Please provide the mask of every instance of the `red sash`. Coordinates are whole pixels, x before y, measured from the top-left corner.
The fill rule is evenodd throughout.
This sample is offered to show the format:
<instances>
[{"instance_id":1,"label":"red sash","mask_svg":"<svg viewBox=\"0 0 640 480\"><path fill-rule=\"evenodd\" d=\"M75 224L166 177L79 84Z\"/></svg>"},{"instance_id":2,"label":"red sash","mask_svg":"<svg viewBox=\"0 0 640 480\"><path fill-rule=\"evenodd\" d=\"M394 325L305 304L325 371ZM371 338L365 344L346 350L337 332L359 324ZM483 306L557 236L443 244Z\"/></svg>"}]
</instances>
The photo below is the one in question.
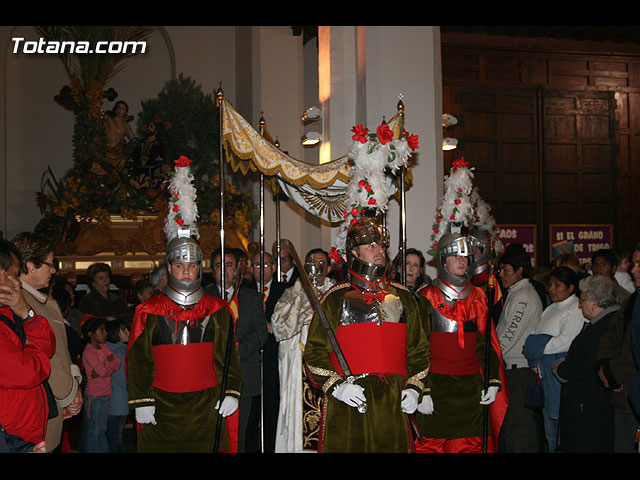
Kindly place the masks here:
<instances>
[{"instance_id":1,"label":"red sash","mask_svg":"<svg viewBox=\"0 0 640 480\"><path fill-rule=\"evenodd\" d=\"M347 325L339 325L336 330L336 337L353 375L365 373L389 373L407 375L406 330L406 324L402 323L385 322L380 325L372 322ZM329 358L339 374L344 375L333 352Z\"/></svg>"},{"instance_id":2,"label":"red sash","mask_svg":"<svg viewBox=\"0 0 640 480\"><path fill-rule=\"evenodd\" d=\"M214 342L204 342L185 345L178 344L153 346L152 351L154 359L154 379L152 386L168 392L182 393L202 390L214 387L218 385L214 361Z\"/></svg>"},{"instance_id":3,"label":"red sash","mask_svg":"<svg viewBox=\"0 0 640 480\"><path fill-rule=\"evenodd\" d=\"M477 338L477 332L470 332L464 333L464 348L460 348L458 340L458 333L452 332L432 332L430 339L430 351L431 355L430 372L439 374L450 375L464 375L480 373L480 367L476 350Z\"/></svg>"}]
</instances>

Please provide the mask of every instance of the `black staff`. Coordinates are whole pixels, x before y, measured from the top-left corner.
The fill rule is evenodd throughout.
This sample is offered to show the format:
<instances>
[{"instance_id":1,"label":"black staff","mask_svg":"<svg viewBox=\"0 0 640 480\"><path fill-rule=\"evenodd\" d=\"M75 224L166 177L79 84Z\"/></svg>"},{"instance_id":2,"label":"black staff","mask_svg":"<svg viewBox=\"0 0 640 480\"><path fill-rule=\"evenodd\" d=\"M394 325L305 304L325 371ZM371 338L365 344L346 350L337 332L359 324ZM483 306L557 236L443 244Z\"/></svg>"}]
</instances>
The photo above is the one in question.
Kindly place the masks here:
<instances>
[{"instance_id":1,"label":"black staff","mask_svg":"<svg viewBox=\"0 0 640 480\"><path fill-rule=\"evenodd\" d=\"M488 315L485 333L485 363L484 386L484 393L488 392L489 384L489 375L491 348L491 327L493 315L493 310L495 302L495 284L496 280L493 274L493 267L491 266L491 270L487 288L489 292L488 299ZM490 416L489 411L490 405L485 405L484 408L483 431L483 453L487 453L489 428L489 422Z\"/></svg>"}]
</instances>

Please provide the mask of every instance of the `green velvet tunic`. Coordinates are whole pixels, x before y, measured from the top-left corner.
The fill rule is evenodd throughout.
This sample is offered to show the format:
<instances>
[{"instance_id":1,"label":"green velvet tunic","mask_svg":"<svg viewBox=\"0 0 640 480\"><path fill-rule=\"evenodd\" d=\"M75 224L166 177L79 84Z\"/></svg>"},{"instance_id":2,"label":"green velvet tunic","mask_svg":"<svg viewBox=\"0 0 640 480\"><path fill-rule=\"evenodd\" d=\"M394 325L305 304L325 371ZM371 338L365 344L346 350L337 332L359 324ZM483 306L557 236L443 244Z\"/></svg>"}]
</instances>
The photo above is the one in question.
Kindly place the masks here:
<instances>
[{"instance_id":1,"label":"green velvet tunic","mask_svg":"<svg viewBox=\"0 0 640 480\"><path fill-rule=\"evenodd\" d=\"M477 359L477 373L460 375L436 373L430 371L426 383L425 394L431 395L434 405L434 412L429 415L416 413L416 419L421 435L427 438L449 439L478 437L483 434L484 406L479 403L484 385L484 369L486 354L486 339L482 333L485 329L487 312L486 299L478 288L474 288L472 294L464 301L468 303L466 310L469 316L466 320L474 324L476 340L474 352ZM499 370L501 360L492 345L490 352L491 359L490 363L489 386L501 386ZM444 303L440 290L433 285L421 293L430 290L431 295L426 297L434 308ZM435 345L432 331L431 318L423 317L423 328L429 339L431 345ZM457 332L443 334L457 338ZM470 348L468 343L465 348Z\"/></svg>"},{"instance_id":2,"label":"green velvet tunic","mask_svg":"<svg viewBox=\"0 0 640 480\"><path fill-rule=\"evenodd\" d=\"M143 453L157 452L168 453L213 453L218 414L214 408L220 396L226 346L230 325L230 312L225 308L219 308L212 314L203 333L202 342L214 342L214 363L218 382L217 386L197 391L181 393L168 392L152 386L154 375L154 361L152 348L157 342L160 315L166 315L177 306L162 295L157 295L137 309L132 328L132 342L129 346L127 361L129 404L132 408L155 405L156 409L155 413L156 425L148 424L140 425L138 436L138 452ZM226 394L239 398L242 384L242 379L236 340L233 334L232 348ZM229 447L226 426L226 422L222 420L221 425L219 451L226 451ZM206 295L201 310L194 315L201 320L206 317L208 303ZM198 368L197 364L187 368Z\"/></svg>"},{"instance_id":3,"label":"green velvet tunic","mask_svg":"<svg viewBox=\"0 0 640 480\"><path fill-rule=\"evenodd\" d=\"M427 339L421 327L417 301L410 292L400 284L393 283L389 290L400 298L403 306L403 318L406 323L407 375L374 373L355 382L363 387L368 407L364 415L331 395L333 388L344 381L330 362L331 346L321 321L316 315L311 323L304 354L304 360L312 382L324 391L322 406L322 421L320 433L320 452L381 453L407 453L413 451L412 436L407 415L401 411L401 393L403 389L412 388L420 394L424 387L423 383L429 364ZM335 334L338 324L346 291L353 288L349 283L342 283L335 286L322 298L322 308Z\"/></svg>"}]
</instances>

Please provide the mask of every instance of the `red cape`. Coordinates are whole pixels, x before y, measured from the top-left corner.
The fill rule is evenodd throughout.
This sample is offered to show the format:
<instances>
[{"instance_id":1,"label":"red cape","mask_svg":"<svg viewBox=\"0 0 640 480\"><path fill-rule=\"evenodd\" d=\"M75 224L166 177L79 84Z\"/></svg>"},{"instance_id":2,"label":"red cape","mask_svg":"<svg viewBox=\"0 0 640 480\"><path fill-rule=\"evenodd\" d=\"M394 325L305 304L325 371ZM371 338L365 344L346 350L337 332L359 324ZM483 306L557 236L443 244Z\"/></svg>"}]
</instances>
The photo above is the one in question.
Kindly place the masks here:
<instances>
[{"instance_id":1,"label":"red cape","mask_svg":"<svg viewBox=\"0 0 640 480\"><path fill-rule=\"evenodd\" d=\"M492 321L491 326L491 344L497 355L499 363L499 376L502 383L501 389L498 393L495 400L489 407L489 413L491 429L492 434L489 436L487 452L492 453L497 452L497 446L498 436L508 407L509 397L503 358L502 357L501 348L495 328L495 326ZM471 293L463 300L468 306L467 311L471 314L469 318L477 318L477 327L480 332L486 332L487 328L487 321L489 317L487 296L482 288L471 285L472 289ZM419 294L431 302L433 308L437 308L437 299L433 295L441 292L435 285L431 285L420 290ZM435 292L431 289L438 290Z\"/></svg>"},{"instance_id":2,"label":"red cape","mask_svg":"<svg viewBox=\"0 0 640 480\"><path fill-rule=\"evenodd\" d=\"M130 336L127 353L145 328L148 314L160 315L180 321L192 321L202 319L214 313L221 308L225 307L232 313L229 308L229 304L225 300L205 294L193 308L188 309L184 309L160 292L141 304L136 308L130 331Z\"/></svg>"}]
</instances>

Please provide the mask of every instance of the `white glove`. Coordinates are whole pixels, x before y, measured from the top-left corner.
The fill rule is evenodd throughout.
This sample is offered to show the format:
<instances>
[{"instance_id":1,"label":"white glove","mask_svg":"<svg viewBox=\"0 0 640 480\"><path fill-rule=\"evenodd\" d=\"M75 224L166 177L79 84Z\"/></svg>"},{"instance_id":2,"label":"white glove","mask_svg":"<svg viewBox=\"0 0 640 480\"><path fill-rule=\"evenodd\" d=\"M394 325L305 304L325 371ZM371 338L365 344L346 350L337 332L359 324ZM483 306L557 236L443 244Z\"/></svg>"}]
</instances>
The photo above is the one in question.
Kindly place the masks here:
<instances>
[{"instance_id":1,"label":"white glove","mask_svg":"<svg viewBox=\"0 0 640 480\"><path fill-rule=\"evenodd\" d=\"M334 389L332 393L334 397L352 407L357 407L361 404L366 402L366 399L364 395L364 388L359 385L346 382L344 382Z\"/></svg>"},{"instance_id":2,"label":"white glove","mask_svg":"<svg viewBox=\"0 0 640 480\"><path fill-rule=\"evenodd\" d=\"M414 413L418 406L419 393L412 389L402 389L401 408L404 413L409 414Z\"/></svg>"},{"instance_id":3,"label":"white glove","mask_svg":"<svg viewBox=\"0 0 640 480\"><path fill-rule=\"evenodd\" d=\"M215 404L215 409L218 410L222 417L226 417L233 414L236 410L238 408L239 402L237 398L228 395L224 397L221 406L219 401Z\"/></svg>"},{"instance_id":4,"label":"white glove","mask_svg":"<svg viewBox=\"0 0 640 480\"><path fill-rule=\"evenodd\" d=\"M434 406L433 401L430 395L424 395L422 400L418 406L417 407L418 412L428 415L432 414L434 411Z\"/></svg>"},{"instance_id":5,"label":"white glove","mask_svg":"<svg viewBox=\"0 0 640 480\"><path fill-rule=\"evenodd\" d=\"M483 405L488 405L494 402L496 398L499 388L496 386L489 386L487 392L485 393L484 389L482 392L481 399L479 403Z\"/></svg>"},{"instance_id":6,"label":"white glove","mask_svg":"<svg viewBox=\"0 0 640 480\"><path fill-rule=\"evenodd\" d=\"M135 408L135 415L137 423L142 424L146 424L150 423L156 425L157 423L154 416L155 412L155 406L146 406L144 407L139 407Z\"/></svg>"}]
</instances>

